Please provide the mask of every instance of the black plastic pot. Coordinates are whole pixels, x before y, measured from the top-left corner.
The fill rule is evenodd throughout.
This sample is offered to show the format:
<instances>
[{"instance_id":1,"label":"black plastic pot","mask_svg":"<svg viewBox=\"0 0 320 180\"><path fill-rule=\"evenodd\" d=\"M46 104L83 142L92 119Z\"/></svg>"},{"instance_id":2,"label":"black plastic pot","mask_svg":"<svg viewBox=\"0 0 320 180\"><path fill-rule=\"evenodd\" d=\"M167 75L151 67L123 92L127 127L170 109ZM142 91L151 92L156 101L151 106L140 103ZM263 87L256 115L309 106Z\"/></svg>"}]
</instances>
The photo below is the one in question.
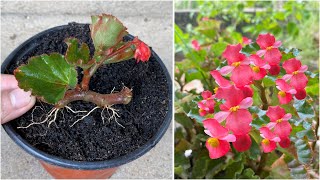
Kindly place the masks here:
<instances>
[{"instance_id":1,"label":"black plastic pot","mask_svg":"<svg viewBox=\"0 0 320 180\"><path fill-rule=\"evenodd\" d=\"M147 152L157 144L167 130L172 118L172 82L168 71L162 61L156 53L152 50L152 54L160 64L166 76L169 88L168 93L169 104L168 111L162 125L151 139L144 145L138 149L128 154L114 159L103 161L92 162L80 161L74 161L63 159L59 157L48 154L36 148L31 145L18 134L15 129L10 122L2 125L7 133L13 140L17 144L27 152L38 159L52 165L62 167L62 168L84 170L99 170L109 168L114 168L127 163L134 160L138 158ZM32 37L23 43L17 48L6 58L1 67L1 73L6 73L5 71L10 62L18 60L26 54L34 49L38 46L37 40L45 36L50 32L63 30L68 25L63 25L46 30ZM126 36L132 40L133 36L131 35Z\"/></svg>"}]
</instances>

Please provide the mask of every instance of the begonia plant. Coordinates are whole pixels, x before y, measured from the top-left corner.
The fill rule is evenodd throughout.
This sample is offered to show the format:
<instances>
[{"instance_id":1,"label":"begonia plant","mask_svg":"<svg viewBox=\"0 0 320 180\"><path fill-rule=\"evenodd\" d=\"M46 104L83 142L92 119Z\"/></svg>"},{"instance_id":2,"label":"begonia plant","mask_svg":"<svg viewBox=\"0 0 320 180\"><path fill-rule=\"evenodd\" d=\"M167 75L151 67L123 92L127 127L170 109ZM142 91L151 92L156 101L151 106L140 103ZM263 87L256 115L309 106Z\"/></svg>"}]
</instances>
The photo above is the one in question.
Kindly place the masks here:
<instances>
[{"instance_id":1,"label":"begonia plant","mask_svg":"<svg viewBox=\"0 0 320 180\"><path fill-rule=\"evenodd\" d=\"M56 120L57 114L60 109L66 108L74 113L82 113L87 111L76 111L71 109L68 104L74 101L84 101L93 103L97 106L72 124L72 125L86 117L94 110L98 108L106 108L114 113L112 117L115 118L117 114L115 109L110 106L117 104L129 104L132 98L132 89L125 87L119 92L113 92L109 94L102 94L89 90L89 81L99 68L105 64L116 63L135 58L137 62L141 61L144 62L148 61L151 55L151 50L147 45L136 37L131 41L124 41L124 37L128 34L127 29L117 18L111 15L104 14L91 16L92 22L90 26L90 33L93 43L95 51L93 57L90 57L90 51L88 45L73 37L69 37L64 41L68 46L65 55L54 53L31 57L26 65L22 65L15 70L14 74L18 82L19 87L27 91L29 91L41 101L54 105L54 108L50 110L43 121L39 122L34 122L27 126L48 122L48 126ZM82 68L83 77L81 82L78 82L78 74L76 68Z\"/></svg>"}]
</instances>

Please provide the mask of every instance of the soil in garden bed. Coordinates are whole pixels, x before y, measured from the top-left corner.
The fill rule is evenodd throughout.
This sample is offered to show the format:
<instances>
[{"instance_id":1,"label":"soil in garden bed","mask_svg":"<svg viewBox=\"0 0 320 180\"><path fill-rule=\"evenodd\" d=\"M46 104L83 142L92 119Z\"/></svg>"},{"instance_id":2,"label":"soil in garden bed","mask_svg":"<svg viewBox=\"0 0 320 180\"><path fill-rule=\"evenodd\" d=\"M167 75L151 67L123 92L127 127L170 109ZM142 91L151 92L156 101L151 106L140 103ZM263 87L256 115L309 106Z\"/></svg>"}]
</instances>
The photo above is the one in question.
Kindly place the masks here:
<instances>
[{"instance_id":1,"label":"soil in garden bed","mask_svg":"<svg viewBox=\"0 0 320 180\"><path fill-rule=\"evenodd\" d=\"M71 112L64 109L58 113L58 119L48 129L47 124L38 125L34 125L26 129L17 129L17 132L31 144L37 148L47 153L71 160L86 161L95 161L111 159L127 154L137 149L146 143L149 139L153 137L162 123L167 113L168 109L169 98L167 81L165 75L159 63L152 56L148 63L137 62L134 59L119 63L106 65L99 69L90 81L90 89L100 93L110 93L114 87L116 91L120 91L124 85L133 89L133 100L127 105L116 105L112 107L117 109L120 116L117 120L124 128L119 125L113 120L106 121L104 125L100 116L102 109L96 110L86 118L72 127L69 126L79 118ZM89 26L71 23L68 28L60 31L51 33L39 39L37 48L26 54L15 62L10 63L6 72L12 74L13 70L20 65L27 62L29 57L46 53L58 52L64 54L67 47L63 42L66 37L76 37L82 42L88 43L92 54L94 50L90 34ZM39 107L34 110L35 107L22 116L11 122L14 127L25 126L31 123L33 109L33 117L34 121L40 121L53 106L37 101L36 106ZM69 104L70 107L75 110L85 110L89 111L95 107L94 104L81 101L77 101ZM78 72L78 79L82 78L79 70ZM107 109L104 114L108 117Z\"/></svg>"}]
</instances>

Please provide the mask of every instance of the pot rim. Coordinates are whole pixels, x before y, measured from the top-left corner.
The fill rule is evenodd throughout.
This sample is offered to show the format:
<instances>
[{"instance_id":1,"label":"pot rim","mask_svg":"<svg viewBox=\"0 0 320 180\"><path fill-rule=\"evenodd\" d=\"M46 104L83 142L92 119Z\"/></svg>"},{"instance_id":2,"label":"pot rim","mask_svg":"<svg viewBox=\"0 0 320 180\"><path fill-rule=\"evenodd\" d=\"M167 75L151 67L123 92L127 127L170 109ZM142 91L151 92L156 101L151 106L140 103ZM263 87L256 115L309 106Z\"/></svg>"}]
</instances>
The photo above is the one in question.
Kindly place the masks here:
<instances>
[{"instance_id":1,"label":"pot rim","mask_svg":"<svg viewBox=\"0 0 320 180\"><path fill-rule=\"evenodd\" d=\"M168 111L162 124L159 128L155 135L150 139L144 145L128 154L113 159L102 161L91 162L87 161L75 161L64 159L60 157L48 154L34 147L30 144L18 134L9 122L1 125L12 140L28 153L33 156L48 163L66 168L88 170L92 170L110 168L116 167L130 162L140 157L146 153L154 147L160 140L163 136L167 130L171 122L172 118L172 82L169 74L167 69L159 56L151 49L152 54L160 65L164 72L166 77L167 83L169 87L168 91L169 97L169 102ZM20 45L13 51L9 55L3 62L1 66L1 73L4 73L8 64L16 59L20 59L25 53L18 54L20 51L25 52L33 48L39 44L32 42L48 33L66 28L69 25L61 25L43 31L33 36L24 42ZM127 35L131 40L135 37L129 34ZM75 23L78 25L87 25L82 23Z\"/></svg>"}]
</instances>

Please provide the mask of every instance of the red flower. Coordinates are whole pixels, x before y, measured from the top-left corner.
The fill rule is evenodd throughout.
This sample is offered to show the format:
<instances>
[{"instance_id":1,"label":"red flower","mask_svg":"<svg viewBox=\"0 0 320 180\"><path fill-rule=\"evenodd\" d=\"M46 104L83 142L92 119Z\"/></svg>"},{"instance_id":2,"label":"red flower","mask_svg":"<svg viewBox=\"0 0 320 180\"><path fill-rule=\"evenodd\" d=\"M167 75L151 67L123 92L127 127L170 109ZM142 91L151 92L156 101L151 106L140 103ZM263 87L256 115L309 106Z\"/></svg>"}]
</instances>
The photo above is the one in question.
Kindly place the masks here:
<instances>
[{"instance_id":1,"label":"red flower","mask_svg":"<svg viewBox=\"0 0 320 180\"><path fill-rule=\"evenodd\" d=\"M199 51L201 48L197 40L192 40L192 43L191 41L193 49L197 51Z\"/></svg>"},{"instance_id":2,"label":"red flower","mask_svg":"<svg viewBox=\"0 0 320 180\"><path fill-rule=\"evenodd\" d=\"M205 116L206 114L210 114L214 113L214 108L215 104L214 97L210 91L203 91L201 95L202 95L203 99L202 101L198 102L199 111L199 115L201 116Z\"/></svg>"},{"instance_id":3,"label":"red flower","mask_svg":"<svg viewBox=\"0 0 320 180\"><path fill-rule=\"evenodd\" d=\"M263 150L265 153L272 152L276 147L276 143L279 142L280 142L280 138L278 137L273 133L266 127L261 127L260 130L260 134L261 132L260 136L264 138L261 143Z\"/></svg>"},{"instance_id":4,"label":"red flower","mask_svg":"<svg viewBox=\"0 0 320 180\"><path fill-rule=\"evenodd\" d=\"M276 65L270 65L269 74L273 75L274 76L279 74L280 72L280 67L277 63Z\"/></svg>"},{"instance_id":5,"label":"red flower","mask_svg":"<svg viewBox=\"0 0 320 180\"><path fill-rule=\"evenodd\" d=\"M296 89L297 91L296 98L299 99L303 99L307 96L306 95L304 88L307 86L308 80L308 79L304 73L304 72L309 68L305 65L302 66L300 61L294 58L288 60L283 63L283 67L286 71L287 74L283 76L282 80L283 79L287 81L291 80L290 81L290 85Z\"/></svg>"},{"instance_id":6,"label":"red flower","mask_svg":"<svg viewBox=\"0 0 320 180\"><path fill-rule=\"evenodd\" d=\"M242 38L242 43L243 45L247 45L251 43L252 41L252 40L244 36Z\"/></svg>"},{"instance_id":7,"label":"red flower","mask_svg":"<svg viewBox=\"0 0 320 180\"><path fill-rule=\"evenodd\" d=\"M233 143L234 148L238 151L241 152L248 150L251 146L252 141L251 140L250 136L247 134L243 134L245 135L235 135L236 137L236 141L234 142Z\"/></svg>"},{"instance_id":8,"label":"red flower","mask_svg":"<svg viewBox=\"0 0 320 180\"><path fill-rule=\"evenodd\" d=\"M208 21L209 19L209 17L204 17L203 16L202 21Z\"/></svg>"},{"instance_id":9,"label":"red flower","mask_svg":"<svg viewBox=\"0 0 320 180\"><path fill-rule=\"evenodd\" d=\"M251 97L246 97L245 99L245 94L239 89L233 86L229 86L231 87L223 88L219 88L216 95L216 98L221 99L225 99L226 101L225 103L220 105L220 107L221 111L215 114L214 118L218 121L221 122L226 119L226 127L234 133L234 134L239 135L247 134L250 130L251 128L250 124L252 120L252 117L250 113L250 112L246 109L252 105L253 101Z\"/></svg>"},{"instance_id":10,"label":"red flower","mask_svg":"<svg viewBox=\"0 0 320 180\"><path fill-rule=\"evenodd\" d=\"M144 62L148 61L151 55L151 51L149 47L143 42L136 37L135 37L133 41L136 47L136 48L135 52L134 57L137 61L137 62L141 61Z\"/></svg>"},{"instance_id":11,"label":"red flower","mask_svg":"<svg viewBox=\"0 0 320 180\"><path fill-rule=\"evenodd\" d=\"M282 104L288 104L292 99L292 94L296 94L297 91L296 90L291 88L290 85L289 85L284 81L286 80L281 79L277 79L276 81L277 89L281 90L278 93L278 97L281 105Z\"/></svg>"},{"instance_id":12,"label":"red flower","mask_svg":"<svg viewBox=\"0 0 320 180\"><path fill-rule=\"evenodd\" d=\"M227 58L228 65L220 69L220 73L223 75L226 75L232 72L230 79L234 82L237 87L243 87L243 86L251 84L252 80L252 71L249 65L250 63L249 59L247 59L245 55L241 53L240 52L241 48L242 48L241 44L236 44L238 45L228 45L226 49L223 53L223 57Z\"/></svg>"},{"instance_id":13,"label":"red flower","mask_svg":"<svg viewBox=\"0 0 320 180\"><path fill-rule=\"evenodd\" d=\"M206 148L208 149L210 158L215 159L219 158L223 156L230 150L230 146L229 142L234 142L237 138L233 135L228 133L228 130L222 126L214 119L207 119L203 121L204 127L206 128L205 133L211 137L207 139L206 144Z\"/></svg>"},{"instance_id":14,"label":"red flower","mask_svg":"<svg viewBox=\"0 0 320 180\"><path fill-rule=\"evenodd\" d=\"M251 55L249 58L251 62L251 63L253 66L251 67L253 72L253 79L258 80L263 79L265 77L267 73L267 69L270 69L270 65L269 65L265 63L267 62L262 59L257 55Z\"/></svg>"},{"instance_id":15,"label":"red flower","mask_svg":"<svg viewBox=\"0 0 320 180\"><path fill-rule=\"evenodd\" d=\"M279 106L270 106L267 111L266 114L270 119L271 122L266 126L270 129L273 129L274 127L274 133L280 137L282 139L280 140L287 138L290 134L292 130L292 128L289 122L287 121L292 117L290 113L288 113L286 114L284 109Z\"/></svg>"},{"instance_id":16,"label":"red flower","mask_svg":"<svg viewBox=\"0 0 320 180\"><path fill-rule=\"evenodd\" d=\"M281 41L275 41L275 37L272 35L268 33L266 34L260 34L257 39L257 43L260 47L262 49L257 52L257 55L262 56L264 55L264 59L271 65L274 65L279 64L282 57L282 55L280 51L278 49L281 45Z\"/></svg>"}]
</instances>

